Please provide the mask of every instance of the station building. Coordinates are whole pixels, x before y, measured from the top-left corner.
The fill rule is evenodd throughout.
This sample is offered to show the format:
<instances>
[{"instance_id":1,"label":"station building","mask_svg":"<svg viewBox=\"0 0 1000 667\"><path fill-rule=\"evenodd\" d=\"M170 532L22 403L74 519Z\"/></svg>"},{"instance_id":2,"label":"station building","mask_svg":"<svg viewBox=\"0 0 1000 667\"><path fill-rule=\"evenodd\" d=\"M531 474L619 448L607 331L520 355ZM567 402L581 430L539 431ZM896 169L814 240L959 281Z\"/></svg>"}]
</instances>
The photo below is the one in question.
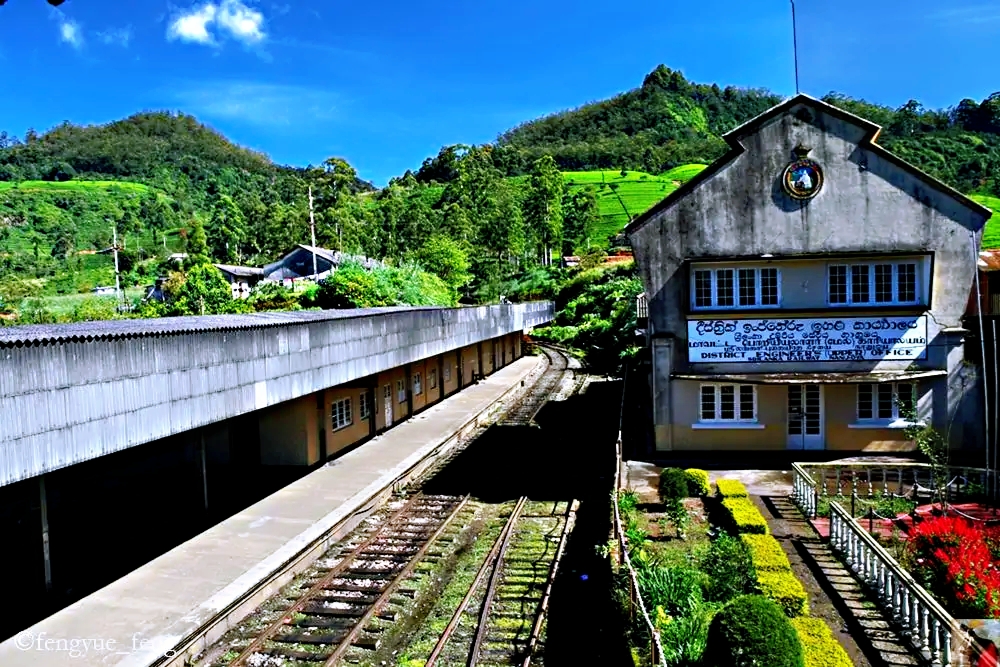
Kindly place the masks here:
<instances>
[{"instance_id":1,"label":"station building","mask_svg":"<svg viewBox=\"0 0 1000 667\"><path fill-rule=\"evenodd\" d=\"M879 126L806 95L796 95L725 135L730 151L626 228L645 288L649 394L654 450L838 450L868 452L908 450L904 432L909 414L947 434L953 446L972 446L982 424L975 419L981 399L973 371L964 361L962 321L974 281L982 231L991 211L896 157L876 143Z\"/></svg>"}]
</instances>

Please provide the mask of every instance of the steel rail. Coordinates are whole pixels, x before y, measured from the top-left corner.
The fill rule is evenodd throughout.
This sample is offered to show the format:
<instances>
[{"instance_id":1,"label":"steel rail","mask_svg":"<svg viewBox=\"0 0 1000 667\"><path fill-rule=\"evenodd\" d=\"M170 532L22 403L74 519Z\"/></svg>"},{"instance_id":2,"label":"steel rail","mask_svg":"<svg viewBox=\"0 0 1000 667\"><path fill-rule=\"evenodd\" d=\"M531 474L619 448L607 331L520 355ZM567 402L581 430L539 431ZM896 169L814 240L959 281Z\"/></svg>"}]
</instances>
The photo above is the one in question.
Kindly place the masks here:
<instances>
[{"instance_id":1,"label":"steel rail","mask_svg":"<svg viewBox=\"0 0 1000 667\"><path fill-rule=\"evenodd\" d=\"M484 600L481 607L476 635L467 662L467 667L473 667L477 664L482 643L485 639L488 619L493 600L503 567L505 555L514 532L513 527L504 537L497 555ZM522 496L511 514L518 518L527 500L527 496ZM516 517L514 522L512 526L516 523Z\"/></svg>"},{"instance_id":2,"label":"steel rail","mask_svg":"<svg viewBox=\"0 0 1000 667\"><path fill-rule=\"evenodd\" d=\"M350 647L357 636L395 592L399 584L412 573L416 566L423 558L426 553L469 501L470 496L466 494L433 534L410 560L408 564L393 578L379 597L358 620L324 663L324 667L333 667Z\"/></svg>"},{"instance_id":3,"label":"steel rail","mask_svg":"<svg viewBox=\"0 0 1000 667\"><path fill-rule=\"evenodd\" d=\"M361 551L383 537L383 535L396 520L412 509L424 495L418 492L406 504L388 518L379 529L355 548L315 584L308 589L298 600L277 619L255 638L253 642L230 663L227 667L241 667L249 656L257 651L266 641L274 636L280 628L289 623L292 617L297 613L331 582L341 574Z\"/></svg>"},{"instance_id":4,"label":"steel rail","mask_svg":"<svg viewBox=\"0 0 1000 667\"><path fill-rule=\"evenodd\" d=\"M502 542L517 520L518 516L512 511L500 533L497 537L489 553L478 571L476 576L467 593L453 614L449 622L424 665L424 667L433 667L448 641L457 627L463 614L486 573L496 558Z\"/></svg>"}]
</instances>

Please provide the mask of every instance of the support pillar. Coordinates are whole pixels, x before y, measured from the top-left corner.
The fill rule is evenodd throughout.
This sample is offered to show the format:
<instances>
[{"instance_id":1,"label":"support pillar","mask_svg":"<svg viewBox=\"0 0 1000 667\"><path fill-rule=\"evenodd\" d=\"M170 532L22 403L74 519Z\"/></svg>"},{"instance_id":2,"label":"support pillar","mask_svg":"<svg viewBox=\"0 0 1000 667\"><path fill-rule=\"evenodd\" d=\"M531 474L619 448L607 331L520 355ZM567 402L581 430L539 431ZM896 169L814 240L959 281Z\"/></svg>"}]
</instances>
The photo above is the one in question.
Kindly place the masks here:
<instances>
[{"instance_id":1,"label":"support pillar","mask_svg":"<svg viewBox=\"0 0 1000 667\"><path fill-rule=\"evenodd\" d=\"M439 354L437 357L437 363L436 378L438 391L439 395L437 401L442 400L445 396L443 371L444 367L443 354Z\"/></svg>"},{"instance_id":2,"label":"support pillar","mask_svg":"<svg viewBox=\"0 0 1000 667\"><path fill-rule=\"evenodd\" d=\"M200 434L200 466L203 496L204 509L207 511L209 508L208 489L207 470L207 464L206 445L204 431L203 429Z\"/></svg>"},{"instance_id":3,"label":"support pillar","mask_svg":"<svg viewBox=\"0 0 1000 667\"><path fill-rule=\"evenodd\" d=\"M407 404L407 419L413 416L413 397L412 374L412 369L410 364L406 364L404 369L405 375L406 398Z\"/></svg>"},{"instance_id":4,"label":"support pillar","mask_svg":"<svg viewBox=\"0 0 1000 667\"><path fill-rule=\"evenodd\" d=\"M44 565L44 575L46 592L51 592L53 587L52 579L50 550L47 496L44 475L39 475L38 480L39 489L40 511L42 541Z\"/></svg>"}]
</instances>

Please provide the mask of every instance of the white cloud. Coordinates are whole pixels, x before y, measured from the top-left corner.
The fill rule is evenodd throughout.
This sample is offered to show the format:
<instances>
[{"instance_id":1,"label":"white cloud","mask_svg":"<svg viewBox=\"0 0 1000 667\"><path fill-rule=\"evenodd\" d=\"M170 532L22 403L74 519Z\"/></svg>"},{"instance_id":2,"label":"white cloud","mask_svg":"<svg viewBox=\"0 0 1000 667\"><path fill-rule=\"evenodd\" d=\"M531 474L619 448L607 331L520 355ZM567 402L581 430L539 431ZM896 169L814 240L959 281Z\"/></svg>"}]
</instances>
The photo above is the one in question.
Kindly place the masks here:
<instances>
[{"instance_id":1,"label":"white cloud","mask_svg":"<svg viewBox=\"0 0 1000 667\"><path fill-rule=\"evenodd\" d=\"M127 47L131 39L132 35L131 26L127 26L123 28L112 28L105 31L100 31L96 33L100 41L107 45L118 45L123 47Z\"/></svg>"},{"instance_id":2,"label":"white cloud","mask_svg":"<svg viewBox=\"0 0 1000 667\"><path fill-rule=\"evenodd\" d=\"M207 118L238 121L243 123L271 128L276 126L303 127L316 123L334 121L341 101L338 95L329 91L304 86L235 81L231 82L200 82L179 86L170 90L173 101L178 103L190 113Z\"/></svg>"},{"instance_id":3,"label":"white cloud","mask_svg":"<svg viewBox=\"0 0 1000 667\"><path fill-rule=\"evenodd\" d=\"M263 13L245 4L239 0L223 0L217 3L209 2L196 6L175 16L168 27L167 38L210 45L217 44L216 35L223 33L236 40L248 45L260 44L265 38Z\"/></svg>"},{"instance_id":4,"label":"white cloud","mask_svg":"<svg viewBox=\"0 0 1000 667\"><path fill-rule=\"evenodd\" d=\"M211 44L215 42L208 30L208 25L215 20L217 12L217 5L208 3L178 16L168 26L168 39L177 39L205 44Z\"/></svg>"},{"instance_id":5,"label":"white cloud","mask_svg":"<svg viewBox=\"0 0 1000 667\"><path fill-rule=\"evenodd\" d=\"M74 48L78 50L82 48L84 43L84 39L82 31L77 23L70 20L60 19L60 37L61 41L65 42Z\"/></svg>"}]
</instances>

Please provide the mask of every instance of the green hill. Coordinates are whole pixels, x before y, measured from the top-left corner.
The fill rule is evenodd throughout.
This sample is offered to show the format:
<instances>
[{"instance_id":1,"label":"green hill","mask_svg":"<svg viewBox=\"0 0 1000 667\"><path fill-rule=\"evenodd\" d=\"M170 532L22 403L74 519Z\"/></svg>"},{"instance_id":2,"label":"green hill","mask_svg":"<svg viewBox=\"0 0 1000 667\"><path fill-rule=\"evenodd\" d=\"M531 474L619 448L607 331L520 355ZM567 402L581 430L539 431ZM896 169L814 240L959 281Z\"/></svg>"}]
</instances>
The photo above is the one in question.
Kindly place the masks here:
<instances>
[{"instance_id":1,"label":"green hill","mask_svg":"<svg viewBox=\"0 0 1000 667\"><path fill-rule=\"evenodd\" d=\"M979 203L991 209L995 213L988 222L982 238L982 249L1000 249L1000 198L984 195L978 195L974 194L969 197Z\"/></svg>"}]
</instances>

